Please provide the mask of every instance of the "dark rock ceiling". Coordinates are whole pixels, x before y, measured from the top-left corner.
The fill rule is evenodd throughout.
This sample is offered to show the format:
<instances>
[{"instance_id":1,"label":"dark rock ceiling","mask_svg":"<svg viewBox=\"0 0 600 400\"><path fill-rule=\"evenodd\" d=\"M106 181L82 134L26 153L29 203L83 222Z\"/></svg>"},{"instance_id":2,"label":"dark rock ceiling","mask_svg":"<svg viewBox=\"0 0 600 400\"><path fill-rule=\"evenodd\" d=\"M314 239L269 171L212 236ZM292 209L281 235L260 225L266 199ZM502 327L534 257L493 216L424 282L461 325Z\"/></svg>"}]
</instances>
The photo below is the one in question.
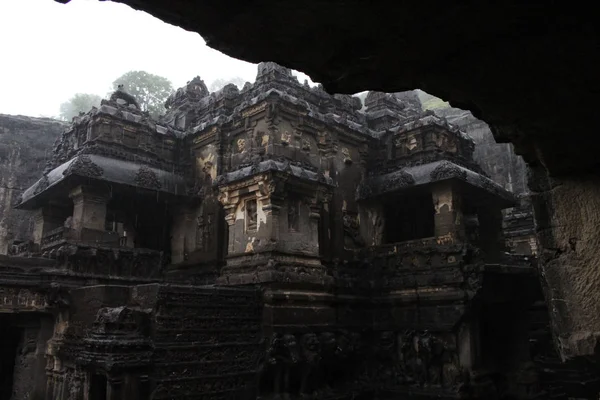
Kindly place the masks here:
<instances>
[{"instance_id":1,"label":"dark rock ceiling","mask_svg":"<svg viewBox=\"0 0 600 400\"><path fill-rule=\"evenodd\" d=\"M555 2L504 2L497 4L454 2L435 3L424 1L399 2L365 1L261 1L117 0L185 29L198 32L210 46L233 57L252 62L273 61L304 72L331 92L353 93L367 89L391 92L419 88L450 101L453 106L468 109L491 125L498 141L513 141L530 162L539 160L555 173L596 164L597 145L581 146L576 137L592 145L598 90L598 35L591 10Z\"/></svg>"}]
</instances>

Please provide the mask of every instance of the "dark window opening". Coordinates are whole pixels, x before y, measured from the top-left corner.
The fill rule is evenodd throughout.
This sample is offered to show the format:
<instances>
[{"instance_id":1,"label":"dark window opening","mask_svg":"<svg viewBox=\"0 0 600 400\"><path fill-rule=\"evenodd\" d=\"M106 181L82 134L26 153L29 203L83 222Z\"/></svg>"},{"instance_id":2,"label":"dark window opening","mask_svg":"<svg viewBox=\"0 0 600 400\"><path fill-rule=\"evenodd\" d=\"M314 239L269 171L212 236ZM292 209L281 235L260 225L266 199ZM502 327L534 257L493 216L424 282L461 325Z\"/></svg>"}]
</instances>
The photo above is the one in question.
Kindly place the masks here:
<instances>
[{"instance_id":1,"label":"dark window opening","mask_svg":"<svg viewBox=\"0 0 600 400\"><path fill-rule=\"evenodd\" d=\"M384 237L386 243L393 243L418 239L430 237L434 237L434 216L435 212L431 195L428 192L421 195L412 195L409 197L398 198L395 202L385 205L385 228Z\"/></svg>"},{"instance_id":2,"label":"dark window opening","mask_svg":"<svg viewBox=\"0 0 600 400\"><path fill-rule=\"evenodd\" d=\"M529 321L529 316L527 308L520 304L498 303L500 304L484 304L481 310L481 315L479 319L481 344L480 357L481 368L490 371L495 371L501 376L505 376L530 360Z\"/></svg>"},{"instance_id":3,"label":"dark window opening","mask_svg":"<svg viewBox=\"0 0 600 400\"><path fill-rule=\"evenodd\" d=\"M90 384L90 388L89 399L92 400L107 400L107 379L105 375L95 374L91 376Z\"/></svg>"},{"instance_id":4,"label":"dark window opening","mask_svg":"<svg viewBox=\"0 0 600 400\"><path fill-rule=\"evenodd\" d=\"M139 384L138 389L139 396L139 400L146 400L150 399L151 393L151 385L149 381L147 376L143 376L142 378L138 380Z\"/></svg>"},{"instance_id":5,"label":"dark window opening","mask_svg":"<svg viewBox=\"0 0 600 400\"><path fill-rule=\"evenodd\" d=\"M106 217L105 230L114 233L118 239L119 245L125 247L142 248L160 251L170 254L171 239L170 237L172 220L169 211L169 205L162 201L157 201L156 197L138 195L130 193L114 193L113 197L109 203Z\"/></svg>"}]
</instances>

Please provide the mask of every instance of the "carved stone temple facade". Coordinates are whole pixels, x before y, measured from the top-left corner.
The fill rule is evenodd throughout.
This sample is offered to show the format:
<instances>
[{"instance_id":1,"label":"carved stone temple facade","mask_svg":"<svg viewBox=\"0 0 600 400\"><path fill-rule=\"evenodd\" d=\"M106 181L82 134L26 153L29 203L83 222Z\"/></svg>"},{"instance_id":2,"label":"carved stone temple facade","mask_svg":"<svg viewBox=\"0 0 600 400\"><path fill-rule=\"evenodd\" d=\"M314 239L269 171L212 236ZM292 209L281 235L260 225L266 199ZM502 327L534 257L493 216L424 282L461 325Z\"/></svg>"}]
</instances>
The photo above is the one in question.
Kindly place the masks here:
<instances>
[{"instance_id":1,"label":"carved stone temple facade","mask_svg":"<svg viewBox=\"0 0 600 400\"><path fill-rule=\"evenodd\" d=\"M474 142L455 126L390 94L369 92L363 105L358 97L327 94L319 87L300 84L289 70L272 63L261 63L255 83L211 93L198 76L171 96L166 103L167 113L157 121L142 112L133 97L120 90L86 114L76 118L56 144L53 159L41 178L23 193L16 207L37 213L33 239L12 249L12 255L0 258L1 399L91 400L206 399L505 399L562 398L562 383L548 375L555 356L547 328L547 318L533 258L507 252L501 211L516 205L515 197L490 179L473 160Z\"/></svg>"}]
</instances>

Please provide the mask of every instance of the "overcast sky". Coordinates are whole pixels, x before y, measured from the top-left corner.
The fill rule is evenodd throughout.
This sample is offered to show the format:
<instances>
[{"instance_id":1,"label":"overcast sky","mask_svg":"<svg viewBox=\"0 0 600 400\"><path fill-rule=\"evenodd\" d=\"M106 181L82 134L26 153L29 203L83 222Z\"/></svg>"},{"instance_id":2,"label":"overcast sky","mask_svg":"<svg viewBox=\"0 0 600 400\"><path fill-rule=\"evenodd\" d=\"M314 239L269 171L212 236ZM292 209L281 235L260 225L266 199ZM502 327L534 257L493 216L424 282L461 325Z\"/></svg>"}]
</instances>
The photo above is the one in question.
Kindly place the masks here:
<instances>
[{"instance_id":1,"label":"overcast sky","mask_svg":"<svg viewBox=\"0 0 600 400\"><path fill-rule=\"evenodd\" d=\"M117 77L130 70L142 70L169 78L176 89L198 75L208 84L219 78L227 79L238 76L253 83L256 73L256 65L234 59L208 47L199 35L164 23L148 14L134 10L122 4L92 0L73 0L65 5L49 0L0 0L0 39L2 55L0 59L0 113L36 116L57 116L60 104L76 93L94 93L104 97ZM302 81L306 75L300 74Z\"/></svg>"}]
</instances>

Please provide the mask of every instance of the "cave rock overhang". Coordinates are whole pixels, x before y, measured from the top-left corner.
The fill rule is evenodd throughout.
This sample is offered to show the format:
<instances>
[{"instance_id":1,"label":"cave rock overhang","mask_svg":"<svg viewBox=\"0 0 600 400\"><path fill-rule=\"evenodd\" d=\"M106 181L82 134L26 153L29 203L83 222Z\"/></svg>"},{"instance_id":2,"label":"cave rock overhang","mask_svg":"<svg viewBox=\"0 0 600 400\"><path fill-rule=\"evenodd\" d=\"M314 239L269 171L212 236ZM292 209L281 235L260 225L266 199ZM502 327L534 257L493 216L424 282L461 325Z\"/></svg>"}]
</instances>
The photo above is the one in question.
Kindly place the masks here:
<instances>
[{"instance_id":1,"label":"cave rock overhang","mask_svg":"<svg viewBox=\"0 0 600 400\"><path fill-rule=\"evenodd\" d=\"M598 37L593 14L583 7L570 7L544 2L481 4L450 3L443 6L426 2L279 2L270 0L259 3L225 0L217 2L198 2L162 0L115 0L188 30L198 32L209 46L233 57L250 62L273 61L308 74L314 81L322 83L327 91L337 93L354 93L366 90L393 92L419 88L449 101L453 106L467 109L490 124L497 141L512 142L530 164L541 165L553 175L568 173L598 165L597 157L600 147L592 138L596 119L595 100L600 87L596 72L600 63ZM56 0L64 4L70 0Z\"/></svg>"}]
</instances>

